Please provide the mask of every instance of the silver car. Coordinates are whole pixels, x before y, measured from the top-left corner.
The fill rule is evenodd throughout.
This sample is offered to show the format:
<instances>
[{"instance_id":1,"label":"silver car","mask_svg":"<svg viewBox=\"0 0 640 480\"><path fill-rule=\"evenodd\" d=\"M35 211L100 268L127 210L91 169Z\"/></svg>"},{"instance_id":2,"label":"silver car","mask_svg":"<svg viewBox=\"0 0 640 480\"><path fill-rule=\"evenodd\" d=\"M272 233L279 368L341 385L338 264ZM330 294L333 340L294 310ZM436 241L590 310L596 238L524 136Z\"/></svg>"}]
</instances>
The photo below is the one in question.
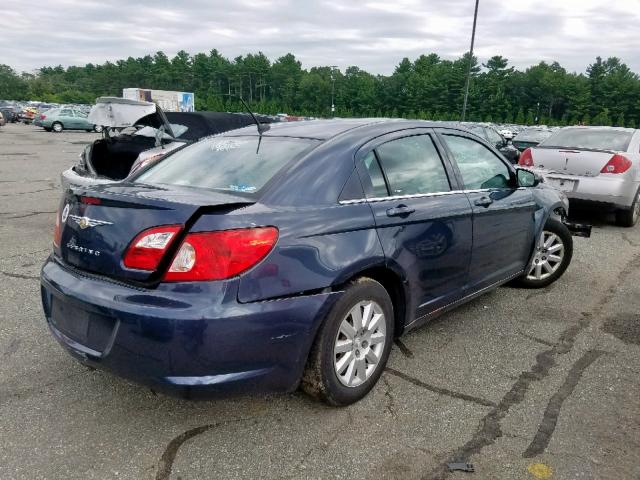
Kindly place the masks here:
<instances>
[{"instance_id":1,"label":"silver car","mask_svg":"<svg viewBox=\"0 0 640 480\"><path fill-rule=\"evenodd\" d=\"M532 169L544 177L548 184L566 193L569 199L591 202L607 207L615 209L617 224L627 227L634 226L640 215L640 204L638 197L640 186L640 130L614 127L568 127L559 130L535 147L528 148L520 155L519 164Z\"/></svg>"}]
</instances>

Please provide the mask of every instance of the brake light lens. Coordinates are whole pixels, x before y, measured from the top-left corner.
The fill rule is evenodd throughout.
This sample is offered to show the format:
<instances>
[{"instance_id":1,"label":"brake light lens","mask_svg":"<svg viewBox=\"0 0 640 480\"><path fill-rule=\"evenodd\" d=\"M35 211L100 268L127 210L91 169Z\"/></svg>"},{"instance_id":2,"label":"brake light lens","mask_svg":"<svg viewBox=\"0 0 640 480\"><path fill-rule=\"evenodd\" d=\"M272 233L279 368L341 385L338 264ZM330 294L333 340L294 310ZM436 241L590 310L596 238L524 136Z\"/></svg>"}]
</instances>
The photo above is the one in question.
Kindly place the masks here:
<instances>
[{"instance_id":1,"label":"brake light lens","mask_svg":"<svg viewBox=\"0 0 640 480\"><path fill-rule=\"evenodd\" d=\"M123 260L124 264L127 268L152 271L156 270L165 253L175 238L182 228L182 225L167 225L152 228L145 230L136 236L129 246Z\"/></svg>"},{"instance_id":2,"label":"brake light lens","mask_svg":"<svg viewBox=\"0 0 640 480\"><path fill-rule=\"evenodd\" d=\"M236 276L252 268L265 258L277 242L278 236L278 230L274 227L263 227L259 228L240 229L212 232L201 232L188 234L177 252L169 269L163 279L169 282L220 280Z\"/></svg>"},{"instance_id":3,"label":"brake light lens","mask_svg":"<svg viewBox=\"0 0 640 480\"><path fill-rule=\"evenodd\" d=\"M626 157L616 153L602 169L599 173L618 174L623 173L630 169L633 163Z\"/></svg>"},{"instance_id":4,"label":"brake light lens","mask_svg":"<svg viewBox=\"0 0 640 480\"><path fill-rule=\"evenodd\" d=\"M534 164L532 156L531 148L526 148L522 153L519 158L518 164L521 166L529 167L533 167L535 165Z\"/></svg>"},{"instance_id":5,"label":"brake light lens","mask_svg":"<svg viewBox=\"0 0 640 480\"><path fill-rule=\"evenodd\" d=\"M40 116L40 120L44 120L46 119L46 115L42 114Z\"/></svg>"}]
</instances>

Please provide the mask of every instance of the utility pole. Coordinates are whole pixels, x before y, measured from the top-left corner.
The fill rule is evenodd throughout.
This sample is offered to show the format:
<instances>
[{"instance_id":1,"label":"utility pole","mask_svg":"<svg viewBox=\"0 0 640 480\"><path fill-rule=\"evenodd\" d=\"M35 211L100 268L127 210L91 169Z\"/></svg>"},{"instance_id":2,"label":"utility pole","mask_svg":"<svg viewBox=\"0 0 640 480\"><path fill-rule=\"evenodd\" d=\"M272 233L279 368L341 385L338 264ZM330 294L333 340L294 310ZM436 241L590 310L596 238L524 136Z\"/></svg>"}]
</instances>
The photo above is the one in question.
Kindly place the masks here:
<instances>
[{"instance_id":1,"label":"utility pole","mask_svg":"<svg viewBox=\"0 0 640 480\"><path fill-rule=\"evenodd\" d=\"M335 92L335 81L334 70L338 67L334 65L335 66L330 66L331 70L331 80L332 84L331 97L331 112L332 116L334 116L335 110L334 100Z\"/></svg>"},{"instance_id":2,"label":"utility pole","mask_svg":"<svg viewBox=\"0 0 640 480\"><path fill-rule=\"evenodd\" d=\"M463 106L462 115L462 121L465 121L470 83L471 70L472 66L474 45L476 28L478 11L479 4L479 0L475 0L475 8L473 24L471 42L469 54L469 59L467 76L465 90Z\"/></svg>"}]
</instances>

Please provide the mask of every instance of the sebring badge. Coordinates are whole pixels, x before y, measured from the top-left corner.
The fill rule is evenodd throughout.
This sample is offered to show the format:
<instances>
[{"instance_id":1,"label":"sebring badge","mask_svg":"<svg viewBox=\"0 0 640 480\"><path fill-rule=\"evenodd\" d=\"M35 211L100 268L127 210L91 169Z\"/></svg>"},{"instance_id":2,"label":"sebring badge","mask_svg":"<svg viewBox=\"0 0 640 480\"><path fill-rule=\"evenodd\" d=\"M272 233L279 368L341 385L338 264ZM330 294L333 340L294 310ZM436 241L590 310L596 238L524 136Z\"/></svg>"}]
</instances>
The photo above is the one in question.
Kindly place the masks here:
<instances>
[{"instance_id":1,"label":"sebring badge","mask_svg":"<svg viewBox=\"0 0 640 480\"><path fill-rule=\"evenodd\" d=\"M81 217L76 215L71 215L71 214L67 216L72 220L78 224L81 229L85 229L90 227L94 227L106 225L112 225L112 222L103 221L89 218L85 216Z\"/></svg>"}]
</instances>

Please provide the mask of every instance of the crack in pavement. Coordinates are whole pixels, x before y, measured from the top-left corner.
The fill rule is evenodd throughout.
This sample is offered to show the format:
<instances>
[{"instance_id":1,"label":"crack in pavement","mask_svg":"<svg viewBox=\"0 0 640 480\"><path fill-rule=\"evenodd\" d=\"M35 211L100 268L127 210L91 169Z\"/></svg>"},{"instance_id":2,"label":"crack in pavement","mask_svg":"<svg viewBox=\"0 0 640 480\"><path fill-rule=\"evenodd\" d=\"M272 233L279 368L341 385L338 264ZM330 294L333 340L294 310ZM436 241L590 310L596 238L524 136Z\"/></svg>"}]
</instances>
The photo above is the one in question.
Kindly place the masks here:
<instances>
[{"instance_id":1,"label":"crack in pavement","mask_svg":"<svg viewBox=\"0 0 640 480\"><path fill-rule=\"evenodd\" d=\"M48 188L46 189L41 189L33 191L21 192L17 192L6 194L0 194L0 197L11 197L15 196L22 195L37 193L41 192L57 190L57 188Z\"/></svg>"},{"instance_id":2,"label":"crack in pavement","mask_svg":"<svg viewBox=\"0 0 640 480\"><path fill-rule=\"evenodd\" d=\"M25 218L37 215L46 214L54 214L58 212L54 211L44 211L38 212L34 211L27 213L18 215L10 216L14 213L10 212L0 212L0 216L4 216L4 219L18 219Z\"/></svg>"},{"instance_id":3,"label":"crack in pavement","mask_svg":"<svg viewBox=\"0 0 640 480\"><path fill-rule=\"evenodd\" d=\"M640 243L637 243L631 240L628 235L627 233L622 233L622 238L630 245L634 247L640 247Z\"/></svg>"},{"instance_id":4,"label":"crack in pavement","mask_svg":"<svg viewBox=\"0 0 640 480\"><path fill-rule=\"evenodd\" d=\"M552 367L556 365L555 357L569 353L573 348L578 335L590 325L593 318L601 314L608 303L614 296L618 285L624 282L630 274L640 267L640 254L632 257L620 273L617 278L604 293L590 312L582 312L582 319L577 323L569 326L560 336L558 342L551 348L537 354L535 364L527 371L522 372L515 383L502 399L479 423L478 428L470 440L460 447L449 453L446 460L423 477L425 479L442 480L448 477L450 473L446 463L459 461L468 462L471 456L478 454L486 447L494 444L497 439L502 436L501 422L508 414L512 406L519 404L523 401L531 383L542 380L548 376Z\"/></svg>"},{"instance_id":5,"label":"crack in pavement","mask_svg":"<svg viewBox=\"0 0 640 480\"><path fill-rule=\"evenodd\" d=\"M521 373L518 379L497 405L480 421L478 429L469 441L448 455L449 460L437 467L423 478L441 480L449 476L448 462L468 462L471 456L479 453L484 448L493 444L502 434L500 423L508 414L512 406L519 404L523 401L526 393L533 382L542 380L548 376L552 367L556 364L554 359L556 355L569 353L573 347L577 335L587 327L589 323L586 316L577 324L572 325L563 332L557 345L536 355L536 363L527 371Z\"/></svg>"},{"instance_id":6,"label":"crack in pavement","mask_svg":"<svg viewBox=\"0 0 640 480\"><path fill-rule=\"evenodd\" d=\"M485 399L450 390L445 388L437 387L426 383L418 379L389 367L386 367L385 371L406 381L437 394L451 397L457 399L477 404L486 407L496 407L495 403Z\"/></svg>"},{"instance_id":7,"label":"crack in pavement","mask_svg":"<svg viewBox=\"0 0 640 480\"><path fill-rule=\"evenodd\" d=\"M414 356L413 352L399 339L398 338L394 340L395 345L396 345L404 356L408 358L413 358Z\"/></svg>"},{"instance_id":8,"label":"crack in pavement","mask_svg":"<svg viewBox=\"0 0 640 480\"><path fill-rule=\"evenodd\" d=\"M589 350L579 359L574 364L570 370L564 383L551 398L545 411L537 432L530 444L523 454L523 458L532 458L539 455L545 451L555 430L560 411L565 400L572 394L586 369L602 355L607 352L600 350Z\"/></svg>"},{"instance_id":9,"label":"crack in pavement","mask_svg":"<svg viewBox=\"0 0 640 480\"><path fill-rule=\"evenodd\" d=\"M175 459L181 446L187 441L212 429L230 424L237 423L248 420L254 417L238 418L204 425L190 429L174 437L167 445L160 459L155 479L158 480L168 480L171 475Z\"/></svg>"},{"instance_id":10,"label":"crack in pavement","mask_svg":"<svg viewBox=\"0 0 640 480\"><path fill-rule=\"evenodd\" d=\"M526 333L518 330L518 334L530 340L543 345L547 346L552 347L556 345L556 343L548 341Z\"/></svg>"},{"instance_id":11,"label":"crack in pavement","mask_svg":"<svg viewBox=\"0 0 640 480\"><path fill-rule=\"evenodd\" d=\"M28 275L12 273L1 271L0 272L0 273L4 275L9 277L22 279L35 280L40 280L39 276Z\"/></svg>"},{"instance_id":12,"label":"crack in pavement","mask_svg":"<svg viewBox=\"0 0 640 480\"><path fill-rule=\"evenodd\" d=\"M329 447L335 443L339 436L344 430L340 428L337 428L326 442L313 446L306 451L296 466L293 470L293 473L282 478L300 478L299 470L303 469L306 462L315 450L322 450L326 451ZM346 410L347 418L345 424L349 425L353 424L353 417L350 410Z\"/></svg>"},{"instance_id":13,"label":"crack in pavement","mask_svg":"<svg viewBox=\"0 0 640 480\"><path fill-rule=\"evenodd\" d=\"M387 411L393 419L397 419L397 413L395 407L395 400L392 394L392 387L387 378L386 375L382 375L382 380L385 385L385 389L384 394L387 399L387 403L385 407L385 411Z\"/></svg>"}]
</instances>

